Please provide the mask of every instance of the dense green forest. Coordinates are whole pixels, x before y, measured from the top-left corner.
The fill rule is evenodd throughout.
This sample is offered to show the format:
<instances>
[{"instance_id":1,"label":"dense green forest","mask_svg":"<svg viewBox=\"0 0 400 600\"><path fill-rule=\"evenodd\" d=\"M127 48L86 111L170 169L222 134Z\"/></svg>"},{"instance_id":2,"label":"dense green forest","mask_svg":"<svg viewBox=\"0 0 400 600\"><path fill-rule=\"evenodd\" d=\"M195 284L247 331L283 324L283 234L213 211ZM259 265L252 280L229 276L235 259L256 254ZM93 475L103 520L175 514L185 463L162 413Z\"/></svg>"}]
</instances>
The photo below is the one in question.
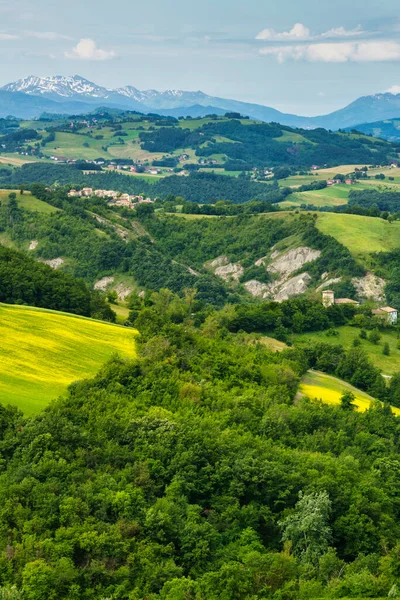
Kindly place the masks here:
<instances>
[{"instance_id":1,"label":"dense green forest","mask_svg":"<svg viewBox=\"0 0 400 600\"><path fill-rule=\"evenodd\" d=\"M90 291L82 280L78 280L66 273L54 270L42 263L38 262L22 253L5 247L0 244L0 302L12 304L25 304L38 307L68 312L80 315L93 317L109 321L115 321L115 315L101 294Z\"/></svg>"},{"instance_id":2,"label":"dense green forest","mask_svg":"<svg viewBox=\"0 0 400 600\"><path fill-rule=\"evenodd\" d=\"M311 598L360 598L395 597L400 583L398 539L400 535L399 478L399 423L389 410L376 402L367 413L354 412L348 404L334 407L305 399L295 400L299 379L308 368L338 361L343 372L355 366L351 354L346 358L340 348L319 346L273 353L244 334L229 334L224 325L226 310L210 315L199 329L192 325L197 303L189 293L184 301L165 289L137 308L135 322L141 332L139 358L131 363L115 358L94 380L74 384L66 398L57 400L39 416L25 421L13 408L0 408L0 540L4 551L0 558L0 593L15 600L158 600L307 600Z\"/></svg>"},{"instance_id":3,"label":"dense green forest","mask_svg":"<svg viewBox=\"0 0 400 600\"><path fill-rule=\"evenodd\" d=\"M388 211L392 213L396 213L400 212L400 192L386 190L384 191L369 189L363 190L351 190L349 194L349 207L359 207L369 209L375 207L382 211Z\"/></svg>"},{"instance_id":4,"label":"dense green forest","mask_svg":"<svg viewBox=\"0 0 400 600\"><path fill-rule=\"evenodd\" d=\"M211 173L191 173L187 178L174 175L163 178L154 183L149 183L144 179L112 172L104 172L96 174L86 174L72 166L66 165L57 165L46 163L32 163L0 174L0 187L17 187L22 184L29 185L38 182L54 185L89 186L95 189L113 189L132 194L144 194L153 198L159 197L164 199L171 194L184 197L188 201L203 204L218 200L228 200L234 203L240 203L257 200L273 203L283 201L292 190L279 188L277 184L270 184L254 182L244 178L237 178Z\"/></svg>"}]
</instances>

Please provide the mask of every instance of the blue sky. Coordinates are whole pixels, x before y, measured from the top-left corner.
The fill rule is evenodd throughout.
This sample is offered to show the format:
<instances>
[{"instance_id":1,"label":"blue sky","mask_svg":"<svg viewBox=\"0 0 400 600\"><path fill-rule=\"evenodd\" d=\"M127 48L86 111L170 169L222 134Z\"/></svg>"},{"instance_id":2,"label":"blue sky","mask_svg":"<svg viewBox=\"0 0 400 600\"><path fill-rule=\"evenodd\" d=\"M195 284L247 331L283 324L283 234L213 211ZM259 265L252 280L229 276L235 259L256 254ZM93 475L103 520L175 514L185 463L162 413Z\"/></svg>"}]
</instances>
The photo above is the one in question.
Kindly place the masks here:
<instances>
[{"instance_id":1,"label":"blue sky","mask_svg":"<svg viewBox=\"0 0 400 600\"><path fill-rule=\"evenodd\" d=\"M129 84L140 88L202 90L206 93L269 105L284 111L307 115L327 113L343 106L360 96L390 90L400 93L400 13L398 0L274 0L169 0L100 2L92 0L70 0L66 3L49 0L0 0L0 85L30 75L78 74L107 87L117 87Z\"/></svg>"}]
</instances>

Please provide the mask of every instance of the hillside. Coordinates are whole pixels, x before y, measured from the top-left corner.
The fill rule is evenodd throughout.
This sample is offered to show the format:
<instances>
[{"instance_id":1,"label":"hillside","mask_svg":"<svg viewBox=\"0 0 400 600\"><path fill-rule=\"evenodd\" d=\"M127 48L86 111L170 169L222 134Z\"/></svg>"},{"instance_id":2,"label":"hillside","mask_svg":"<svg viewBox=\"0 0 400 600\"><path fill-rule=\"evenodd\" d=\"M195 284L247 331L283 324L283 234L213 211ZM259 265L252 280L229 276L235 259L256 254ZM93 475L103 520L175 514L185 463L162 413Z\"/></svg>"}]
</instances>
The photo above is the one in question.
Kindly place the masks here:
<instances>
[{"instance_id":1,"label":"hillside","mask_svg":"<svg viewBox=\"0 0 400 600\"><path fill-rule=\"evenodd\" d=\"M27 307L0 304L0 398L0 404L11 404L18 407L27 415L36 414L58 396L65 393L67 388L72 382L94 376L103 364L109 360L111 356L117 353L126 358L133 358L135 354L135 331L93 320L76 317L63 313Z\"/></svg>"},{"instance_id":2,"label":"hillside","mask_svg":"<svg viewBox=\"0 0 400 600\"><path fill-rule=\"evenodd\" d=\"M278 353L220 328L229 311L213 314L198 327L191 322L198 309L194 304L182 323L176 323L176 299L164 294L140 310L141 340L137 361L127 362L114 358L93 380L78 384L35 418L24 420L12 410L1 409L0 453L3 467L0 479L0 543L7 546L8 568L2 579L3 593L23 594L32 599L48 596L55 600L77 597L88 600L106 597L167 599L232 600L278 598L290 588L292 599L329 597L384 598L397 580L397 539L400 535L397 478L392 469L398 454L398 421L391 411L373 402L368 412L296 398L299 382L314 362L312 351L288 350ZM340 368L354 362L341 354Z\"/></svg>"},{"instance_id":3,"label":"hillside","mask_svg":"<svg viewBox=\"0 0 400 600\"><path fill-rule=\"evenodd\" d=\"M226 171L250 171L254 168L263 169L279 166L302 167L309 168L313 165L332 167L342 164L388 164L397 157L396 148L390 143L367 136L331 132L321 129L295 129L275 123L264 123L240 117L239 113L229 113L225 116L213 116L202 119L175 119L153 115L147 116L129 112L98 110L84 116L52 119L48 117L36 121L20 122L13 120L4 120L0 129L2 150L6 153L19 152L44 160L51 158L63 162L67 160L86 160L113 161L126 166L145 166L146 160L165 174L172 173L173 169L198 168L222 168Z\"/></svg>"},{"instance_id":4,"label":"hillside","mask_svg":"<svg viewBox=\"0 0 400 600\"><path fill-rule=\"evenodd\" d=\"M400 140L400 122L399 118L388 118L388 119L367 123L358 124L354 129L364 134L373 136L377 138L384 139L393 142L398 143ZM400 115L400 108L399 113Z\"/></svg>"}]
</instances>

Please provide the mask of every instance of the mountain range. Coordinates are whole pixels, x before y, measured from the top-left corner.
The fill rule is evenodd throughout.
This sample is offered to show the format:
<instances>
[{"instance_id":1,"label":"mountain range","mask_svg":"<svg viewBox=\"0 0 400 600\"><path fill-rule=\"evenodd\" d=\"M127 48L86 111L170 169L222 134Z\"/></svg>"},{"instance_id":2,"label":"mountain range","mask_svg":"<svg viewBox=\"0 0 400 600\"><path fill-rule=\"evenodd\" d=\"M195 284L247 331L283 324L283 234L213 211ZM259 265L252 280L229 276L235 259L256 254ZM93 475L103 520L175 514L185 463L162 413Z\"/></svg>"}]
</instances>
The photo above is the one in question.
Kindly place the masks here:
<instances>
[{"instance_id":1,"label":"mountain range","mask_svg":"<svg viewBox=\"0 0 400 600\"><path fill-rule=\"evenodd\" d=\"M342 109L326 115L311 117L306 117L284 113L267 106L210 96L201 91L169 90L162 92L153 89L142 91L132 86L110 89L96 84L82 77L76 76L54 76L42 78L31 76L6 85L0 88L0 118L11 115L22 118L36 118L42 113L83 114L101 106L145 113L154 112L168 116L186 116L199 117L210 113L221 114L234 111L258 120L307 129L321 127L334 130L354 127L361 123L375 122L400 117L400 94L385 93L361 97Z\"/></svg>"}]
</instances>

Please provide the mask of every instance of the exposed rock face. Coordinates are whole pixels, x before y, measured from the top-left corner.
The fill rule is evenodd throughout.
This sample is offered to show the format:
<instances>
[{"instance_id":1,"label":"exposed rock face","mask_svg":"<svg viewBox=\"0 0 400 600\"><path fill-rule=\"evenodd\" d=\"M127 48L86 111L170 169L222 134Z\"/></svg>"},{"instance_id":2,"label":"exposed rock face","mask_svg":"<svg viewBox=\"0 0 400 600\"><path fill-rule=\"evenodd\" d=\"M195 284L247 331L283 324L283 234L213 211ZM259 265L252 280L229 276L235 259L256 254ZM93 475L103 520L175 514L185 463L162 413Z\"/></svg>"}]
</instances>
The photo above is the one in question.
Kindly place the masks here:
<instances>
[{"instance_id":1,"label":"exposed rock face","mask_svg":"<svg viewBox=\"0 0 400 600\"><path fill-rule=\"evenodd\" d=\"M243 273L244 269L240 263L228 263L228 256L220 256L213 260L206 263L204 266L213 270L215 275L221 278L226 281L232 281L230 280L238 281Z\"/></svg>"},{"instance_id":2,"label":"exposed rock face","mask_svg":"<svg viewBox=\"0 0 400 600\"><path fill-rule=\"evenodd\" d=\"M281 279L269 284L264 284L256 280L249 281L244 284L248 292L252 294L255 297L260 297L263 299L272 299L278 302L289 299L291 297L305 293L312 278L308 273L303 273L291 278L283 280Z\"/></svg>"},{"instance_id":3,"label":"exposed rock face","mask_svg":"<svg viewBox=\"0 0 400 600\"><path fill-rule=\"evenodd\" d=\"M373 273L369 272L365 277L361 278L353 278L352 282L356 289L359 296L361 297L370 299L376 301L384 301L385 297L384 288L387 282L383 279L375 276Z\"/></svg>"},{"instance_id":4,"label":"exposed rock face","mask_svg":"<svg viewBox=\"0 0 400 600\"><path fill-rule=\"evenodd\" d=\"M305 265L318 259L322 252L308 247L300 247L281 253L275 249L271 254L272 262L266 267L267 271L279 277L270 284L263 284L256 280L252 280L245 283L245 287L253 296L265 299L272 299L279 302L294 296L302 294L306 291L312 277L306 272L291 278L291 274L299 270ZM268 261L268 257L263 257L256 261L256 266L266 266ZM329 285L329 281L322 285Z\"/></svg>"},{"instance_id":5,"label":"exposed rock face","mask_svg":"<svg viewBox=\"0 0 400 600\"><path fill-rule=\"evenodd\" d=\"M31 251L35 250L38 246L38 241L36 240L32 240L30 243L28 250Z\"/></svg>"},{"instance_id":6,"label":"exposed rock face","mask_svg":"<svg viewBox=\"0 0 400 600\"><path fill-rule=\"evenodd\" d=\"M339 278L332 278L327 280L317 288L317 292L330 287L331 286L342 281L342 277L337 277Z\"/></svg>"},{"instance_id":7,"label":"exposed rock face","mask_svg":"<svg viewBox=\"0 0 400 600\"><path fill-rule=\"evenodd\" d=\"M64 259L60 258L54 258L56 259L44 260L43 262L55 270L59 269L64 263L65 262Z\"/></svg>"},{"instance_id":8,"label":"exposed rock face","mask_svg":"<svg viewBox=\"0 0 400 600\"><path fill-rule=\"evenodd\" d=\"M260 296L264 298L264 294L268 295L268 291L270 287L268 284L265 284L260 282L256 280L250 280L244 284L245 287L248 292L255 297L259 297Z\"/></svg>"},{"instance_id":9,"label":"exposed rock face","mask_svg":"<svg viewBox=\"0 0 400 600\"><path fill-rule=\"evenodd\" d=\"M205 263L204 266L211 269L215 269L228 263L228 257L226 256L220 256L213 260Z\"/></svg>"},{"instance_id":10,"label":"exposed rock face","mask_svg":"<svg viewBox=\"0 0 400 600\"><path fill-rule=\"evenodd\" d=\"M281 276L287 276L300 269L306 264L319 258L321 251L312 249L307 247L300 247L298 248L289 250L281 255L272 262L267 269L269 272L278 274Z\"/></svg>"},{"instance_id":11,"label":"exposed rock face","mask_svg":"<svg viewBox=\"0 0 400 600\"><path fill-rule=\"evenodd\" d=\"M116 286L115 291L117 292L118 298L120 301L124 301L131 293L132 292L132 288L128 287L121 283Z\"/></svg>"},{"instance_id":12,"label":"exposed rock face","mask_svg":"<svg viewBox=\"0 0 400 600\"><path fill-rule=\"evenodd\" d=\"M230 263L226 265L215 268L215 275L220 277L226 281L232 280L238 281L243 274L244 270L240 263Z\"/></svg>"},{"instance_id":13,"label":"exposed rock face","mask_svg":"<svg viewBox=\"0 0 400 600\"><path fill-rule=\"evenodd\" d=\"M281 287L278 293L274 297L275 300L279 302L283 301L295 296L305 293L310 282L312 278L308 273L302 273L286 281Z\"/></svg>"},{"instance_id":14,"label":"exposed rock face","mask_svg":"<svg viewBox=\"0 0 400 600\"><path fill-rule=\"evenodd\" d=\"M94 290L105 291L109 285L111 285L114 281L114 277L110 276L112 277L104 277L101 279L95 282L94 286Z\"/></svg>"}]
</instances>

